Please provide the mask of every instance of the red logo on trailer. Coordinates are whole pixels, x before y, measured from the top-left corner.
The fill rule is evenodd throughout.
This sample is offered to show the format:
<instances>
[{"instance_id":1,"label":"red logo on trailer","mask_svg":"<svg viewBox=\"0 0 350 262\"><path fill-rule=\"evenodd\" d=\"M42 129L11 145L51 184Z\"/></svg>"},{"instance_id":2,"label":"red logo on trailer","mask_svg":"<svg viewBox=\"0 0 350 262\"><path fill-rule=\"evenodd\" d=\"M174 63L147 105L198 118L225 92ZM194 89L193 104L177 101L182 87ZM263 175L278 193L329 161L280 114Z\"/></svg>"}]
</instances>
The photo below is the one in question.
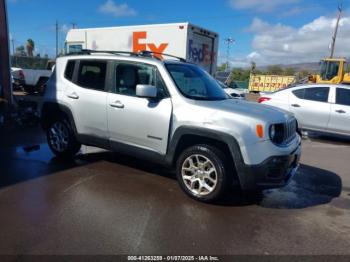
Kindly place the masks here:
<instances>
[{"instance_id":1,"label":"red logo on trailer","mask_svg":"<svg viewBox=\"0 0 350 262\"><path fill-rule=\"evenodd\" d=\"M168 44L169 43L161 43L158 47L156 44L152 43L140 43L140 40L143 39L147 39L147 33L146 31L142 31L140 32L133 32L133 52L138 52L148 50L157 53L163 53L166 48L167 48ZM163 59L162 55L156 54L154 55L158 57L158 58Z\"/></svg>"}]
</instances>

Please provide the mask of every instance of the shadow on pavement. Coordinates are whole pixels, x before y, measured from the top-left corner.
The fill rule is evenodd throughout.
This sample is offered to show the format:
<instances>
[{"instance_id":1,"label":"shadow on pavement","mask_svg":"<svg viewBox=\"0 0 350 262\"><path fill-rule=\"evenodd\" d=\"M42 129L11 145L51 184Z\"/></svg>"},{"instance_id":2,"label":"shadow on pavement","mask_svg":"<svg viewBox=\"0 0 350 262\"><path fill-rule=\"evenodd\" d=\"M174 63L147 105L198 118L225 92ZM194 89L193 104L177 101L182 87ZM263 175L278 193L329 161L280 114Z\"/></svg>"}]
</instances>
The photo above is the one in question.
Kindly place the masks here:
<instances>
[{"instance_id":1,"label":"shadow on pavement","mask_svg":"<svg viewBox=\"0 0 350 262\"><path fill-rule=\"evenodd\" d=\"M332 134L328 134L313 132L308 132L308 133L307 137L303 137L306 139L317 142L324 142L336 145L350 145L350 137L343 136L339 135Z\"/></svg>"},{"instance_id":2,"label":"shadow on pavement","mask_svg":"<svg viewBox=\"0 0 350 262\"><path fill-rule=\"evenodd\" d=\"M167 169L149 162L132 157L106 151L97 150L84 152L71 160L60 160L54 157L46 144L36 144L27 146L0 148L0 187L4 187L21 182L52 174L77 167L86 165L101 161L105 161L129 167L138 170L172 179L175 179L175 174ZM342 182L339 176L332 172L314 167L305 165L301 165L300 170L288 186L278 189L266 190L260 193L244 192L235 189L226 196L223 201L215 204L222 206L235 206L258 205L267 208L294 209L303 208L324 204L329 202L334 198L340 195L342 188Z\"/></svg>"},{"instance_id":3,"label":"shadow on pavement","mask_svg":"<svg viewBox=\"0 0 350 262\"><path fill-rule=\"evenodd\" d=\"M301 165L299 172L286 187L254 192L243 192L239 190L230 193L221 201L216 204L224 206L237 206L258 205L265 208L284 209L300 209L329 203L332 199L340 196L342 189L342 182L339 176L332 172L307 165Z\"/></svg>"},{"instance_id":4,"label":"shadow on pavement","mask_svg":"<svg viewBox=\"0 0 350 262\"><path fill-rule=\"evenodd\" d=\"M267 190L263 192L263 197L260 203L261 206L268 208L276 208L293 209L304 208L329 203L332 199L340 196L342 189L342 182L340 177L334 173L326 170L306 165L301 165L300 170L293 180L286 187L278 189Z\"/></svg>"}]
</instances>

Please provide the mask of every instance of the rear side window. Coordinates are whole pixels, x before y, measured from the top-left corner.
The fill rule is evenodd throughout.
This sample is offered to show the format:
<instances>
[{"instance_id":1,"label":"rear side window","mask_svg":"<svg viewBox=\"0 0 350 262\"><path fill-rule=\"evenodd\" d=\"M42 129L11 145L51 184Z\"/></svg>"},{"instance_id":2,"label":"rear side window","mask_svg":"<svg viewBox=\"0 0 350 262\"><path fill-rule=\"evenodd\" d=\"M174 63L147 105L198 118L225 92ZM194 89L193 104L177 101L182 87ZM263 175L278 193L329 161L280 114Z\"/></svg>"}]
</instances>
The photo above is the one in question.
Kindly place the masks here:
<instances>
[{"instance_id":1,"label":"rear side window","mask_svg":"<svg viewBox=\"0 0 350 262\"><path fill-rule=\"evenodd\" d=\"M337 88L336 91L336 104L350 106L350 89L341 88Z\"/></svg>"},{"instance_id":2,"label":"rear side window","mask_svg":"<svg viewBox=\"0 0 350 262\"><path fill-rule=\"evenodd\" d=\"M328 102L329 88L330 87L316 87L312 88L306 88L305 90L305 94L304 99L313 101L322 102Z\"/></svg>"},{"instance_id":3,"label":"rear side window","mask_svg":"<svg viewBox=\"0 0 350 262\"><path fill-rule=\"evenodd\" d=\"M66 79L72 81L74 72L75 65L76 61L74 60L70 60L69 62L68 60L66 67L64 75Z\"/></svg>"},{"instance_id":4,"label":"rear side window","mask_svg":"<svg viewBox=\"0 0 350 262\"><path fill-rule=\"evenodd\" d=\"M82 87L96 90L103 91L105 90L105 83L106 75L107 63L103 61L99 61L81 60L80 62L78 74L77 84Z\"/></svg>"},{"instance_id":5,"label":"rear side window","mask_svg":"<svg viewBox=\"0 0 350 262\"><path fill-rule=\"evenodd\" d=\"M304 99L305 93L305 89L298 89L300 90L295 90L291 92L296 96L296 97L300 99Z\"/></svg>"}]
</instances>

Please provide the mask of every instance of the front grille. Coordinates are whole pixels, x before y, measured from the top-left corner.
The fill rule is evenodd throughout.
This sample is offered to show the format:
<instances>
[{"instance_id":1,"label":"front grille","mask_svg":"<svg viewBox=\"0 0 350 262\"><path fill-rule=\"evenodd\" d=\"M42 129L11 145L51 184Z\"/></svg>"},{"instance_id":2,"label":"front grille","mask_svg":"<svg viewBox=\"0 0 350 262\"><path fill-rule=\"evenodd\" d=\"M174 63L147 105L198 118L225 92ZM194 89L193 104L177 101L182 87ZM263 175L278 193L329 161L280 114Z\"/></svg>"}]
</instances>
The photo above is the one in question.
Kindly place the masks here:
<instances>
[{"instance_id":1,"label":"front grille","mask_svg":"<svg viewBox=\"0 0 350 262\"><path fill-rule=\"evenodd\" d=\"M287 144L295 138L297 130L297 123L296 119L293 118L289 120L284 125L284 134L283 143L286 144Z\"/></svg>"}]
</instances>

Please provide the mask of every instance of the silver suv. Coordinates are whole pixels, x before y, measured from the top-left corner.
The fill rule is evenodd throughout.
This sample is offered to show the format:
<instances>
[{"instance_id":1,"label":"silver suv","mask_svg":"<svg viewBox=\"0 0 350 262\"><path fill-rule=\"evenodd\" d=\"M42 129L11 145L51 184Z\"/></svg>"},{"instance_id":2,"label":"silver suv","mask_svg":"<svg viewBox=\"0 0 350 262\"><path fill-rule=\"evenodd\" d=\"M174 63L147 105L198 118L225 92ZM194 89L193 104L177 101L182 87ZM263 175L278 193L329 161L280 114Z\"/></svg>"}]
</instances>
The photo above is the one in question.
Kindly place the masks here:
<instances>
[{"instance_id":1,"label":"silver suv","mask_svg":"<svg viewBox=\"0 0 350 262\"><path fill-rule=\"evenodd\" d=\"M181 60L160 60L148 53L131 54L86 51L82 54L58 58L55 70L47 85L41 113L42 124L47 133L48 144L54 154L60 157L72 157L80 150L81 144L95 146L131 155L140 158L154 161L175 169L178 182L185 193L198 200L206 202L217 200L226 190L237 184L244 190L252 190L284 186L297 171L301 150L301 138L296 132L297 128L295 118L287 112L267 106L231 99L213 78L199 67Z\"/></svg>"}]
</instances>

